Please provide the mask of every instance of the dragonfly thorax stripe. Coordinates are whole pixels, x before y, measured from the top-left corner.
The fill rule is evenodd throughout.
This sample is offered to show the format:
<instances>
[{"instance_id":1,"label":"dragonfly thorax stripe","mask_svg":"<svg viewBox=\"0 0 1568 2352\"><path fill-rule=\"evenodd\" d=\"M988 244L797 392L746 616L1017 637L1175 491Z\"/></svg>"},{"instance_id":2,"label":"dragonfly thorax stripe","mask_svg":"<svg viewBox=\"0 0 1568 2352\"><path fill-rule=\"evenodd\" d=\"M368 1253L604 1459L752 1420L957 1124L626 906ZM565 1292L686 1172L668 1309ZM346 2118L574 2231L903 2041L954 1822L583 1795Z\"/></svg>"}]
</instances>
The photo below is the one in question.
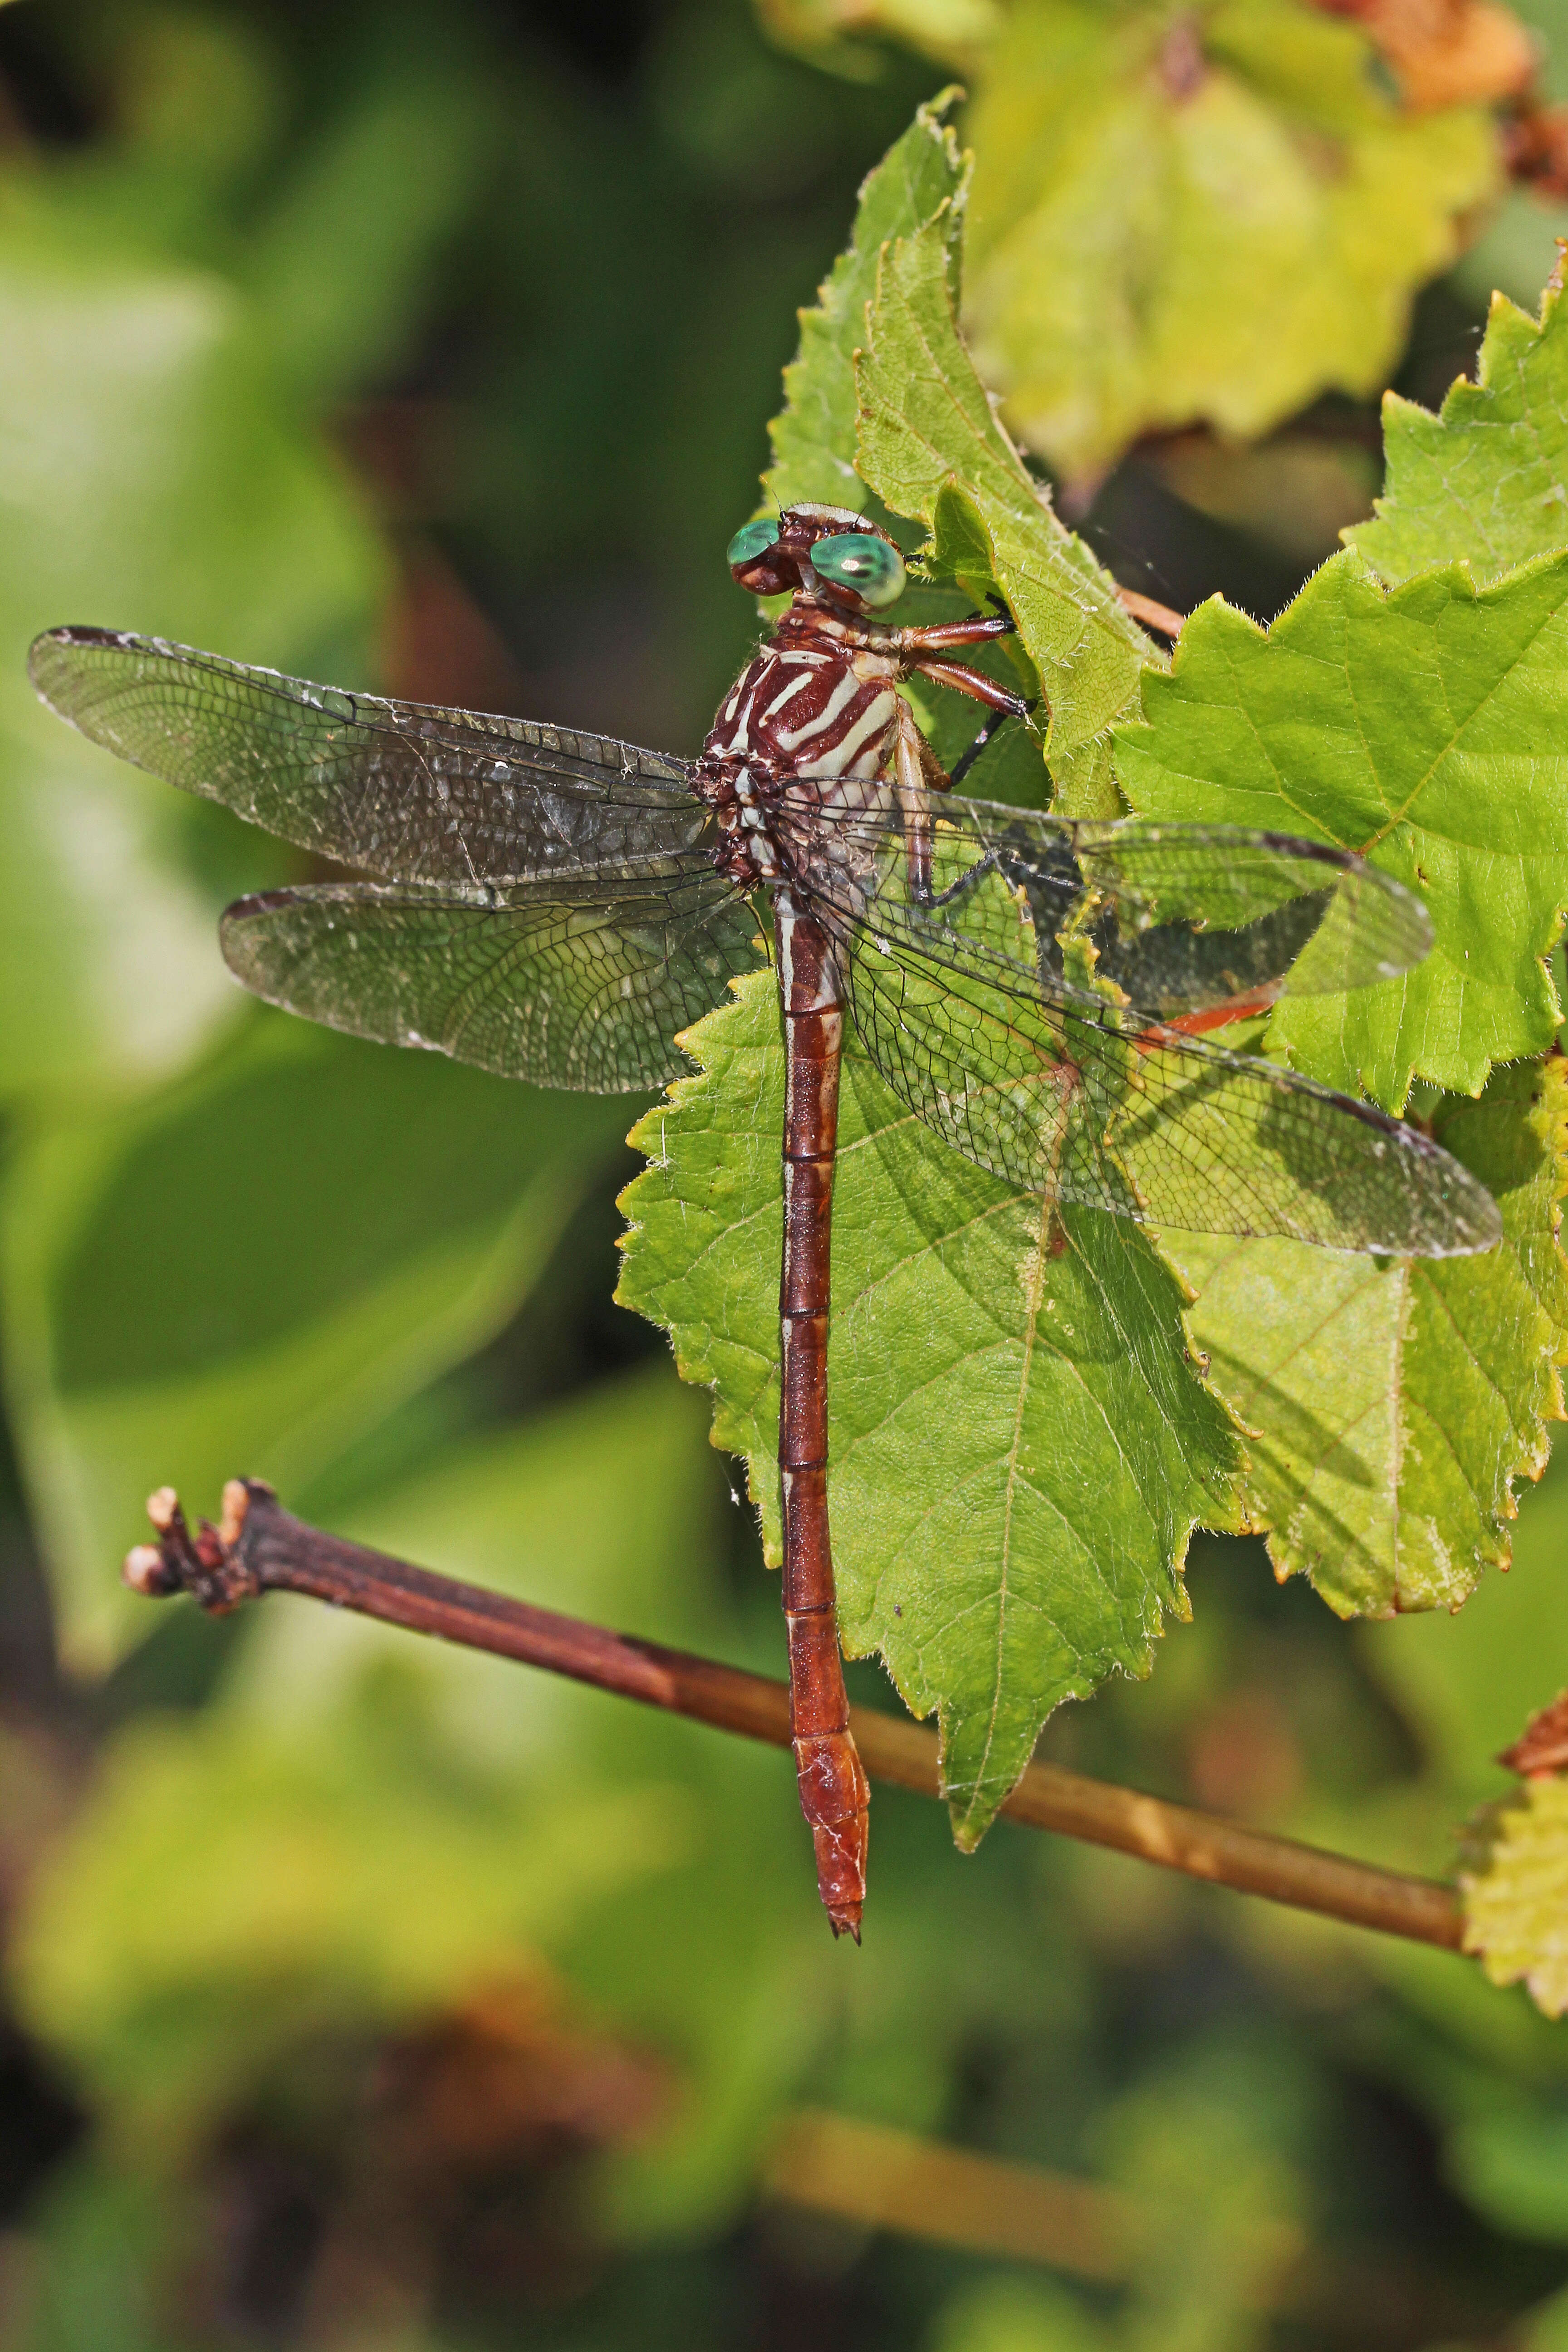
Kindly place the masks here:
<instances>
[{"instance_id":1,"label":"dragonfly thorax stripe","mask_svg":"<svg viewBox=\"0 0 1568 2352\"><path fill-rule=\"evenodd\" d=\"M889 772L901 719L895 659L878 651L801 648L775 644L760 652L731 691L705 745L698 788L731 814L722 819L726 833L725 870L749 880L776 885L795 866L781 806L781 796L797 782L820 788L816 796L826 812L836 790L866 786ZM856 814L870 805L862 794L843 803L846 814ZM798 830L798 815L792 809L788 831Z\"/></svg>"}]
</instances>

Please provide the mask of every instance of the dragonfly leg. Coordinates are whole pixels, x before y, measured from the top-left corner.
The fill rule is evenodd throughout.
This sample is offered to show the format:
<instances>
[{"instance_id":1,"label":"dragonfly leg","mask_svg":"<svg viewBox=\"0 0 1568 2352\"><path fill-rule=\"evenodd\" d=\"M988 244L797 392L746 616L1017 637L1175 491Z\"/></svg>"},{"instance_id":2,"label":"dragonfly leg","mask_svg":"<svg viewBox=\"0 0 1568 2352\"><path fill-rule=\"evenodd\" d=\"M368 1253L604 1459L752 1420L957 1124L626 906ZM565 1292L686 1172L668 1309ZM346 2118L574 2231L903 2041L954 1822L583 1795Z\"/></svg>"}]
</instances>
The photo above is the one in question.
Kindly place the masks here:
<instances>
[{"instance_id":1,"label":"dragonfly leg","mask_svg":"<svg viewBox=\"0 0 1568 2352\"><path fill-rule=\"evenodd\" d=\"M967 664L920 657L909 667L932 681L963 693L993 709L1017 717L1026 716L1035 705Z\"/></svg>"},{"instance_id":2,"label":"dragonfly leg","mask_svg":"<svg viewBox=\"0 0 1568 2352\"><path fill-rule=\"evenodd\" d=\"M958 647L983 643L1016 632L1016 622L1004 608L986 615L973 615L946 624L940 623L904 629L899 633L900 649L913 652Z\"/></svg>"},{"instance_id":3,"label":"dragonfly leg","mask_svg":"<svg viewBox=\"0 0 1568 2352\"><path fill-rule=\"evenodd\" d=\"M924 795L927 788L948 790L950 782L920 729L910 706L900 698L894 756L894 784L907 864L910 895L918 906L931 905L931 827Z\"/></svg>"},{"instance_id":4,"label":"dragonfly leg","mask_svg":"<svg viewBox=\"0 0 1568 2352\"><path fill-rule=\"evenodd\" d=\"M1119 602L1129 614L1146 626L1173 641L1179 638L1184 626L1184 617L1169 607L1137 592L1118 586L1115 593Z\"/></svg>"},{"instance_id":5,"label":"dragonfly leg","mask_svg":"<svg viewBox=\"0 0 1568 2352\"><path fill-rule=\"evenodd\" d=\"M827 1506L826 1380L830 1290L831 1206L843 1015L831 950L819 926L796 913L790 892L781 889L775 903L775 930L787 1048L784 1152L784 1232L781 1295L782 1370L779 1454L784 1538L783 1596L789 1642L792 1739L803 1811L812 1832L819 1891L836 1936L846 1932L859 1939L868 1832L868 1786L850 1731L839 1647Z\"/></svg>"},{"instance_id":6,"label":"dragonfly leg","mask_svg":"<svg viewBox=\"0 0 1568 2352\"><path fill-rule=\"evenodd\" d=\"M995 852L989 852L943 891L934 892L931 876L932 837L929 806L923 786L945 791L962 772L989 731L1003 723L1009 713L998 713L980 733L950 780L942 770L907 704L901 704L894 760L894 784L907 862L910 897L916 905L931 909L950 903L997 865Z\"/></svg>"},{"instance_id":7,"label":"dragonfly leg","mask_svg":"<svg viewBox=\"0 0 1568 2352\"><path fill-rule=\"evenodd\" d=\"M934 909L951 903L965 891L971 889L991 871L1003 871L1002 863L994 851L989 851L971 866L953 883L939 893L932 893L922 902L927 908Z\"/></svg>"},{"instance_id":8,"label":"dragonfly leg","mask_svg":"<svg viewBox=\"0 0 1568 2352\"><path fill-rule=\"evenodd\" d=\"M1211 1006L1172 1017L1133 1036L1133 1045L1145 1051L1183 1036L1205 1034L1269 1010L1280 994L1280 983L1271 982L1247 993L1239 994Z\"/></svg>"},{"instance_id":9,"label":"dragonfly leg","mask_svg":"<svg viewBox=\"0 0 1568 2352\"><path fill-rule=\"evenodd\" d=\"M949 781L952 788L959 786L983 750L1014 714L1007 711L997 711L984 721L955 764Z\"/></svg>"}]
</instances>

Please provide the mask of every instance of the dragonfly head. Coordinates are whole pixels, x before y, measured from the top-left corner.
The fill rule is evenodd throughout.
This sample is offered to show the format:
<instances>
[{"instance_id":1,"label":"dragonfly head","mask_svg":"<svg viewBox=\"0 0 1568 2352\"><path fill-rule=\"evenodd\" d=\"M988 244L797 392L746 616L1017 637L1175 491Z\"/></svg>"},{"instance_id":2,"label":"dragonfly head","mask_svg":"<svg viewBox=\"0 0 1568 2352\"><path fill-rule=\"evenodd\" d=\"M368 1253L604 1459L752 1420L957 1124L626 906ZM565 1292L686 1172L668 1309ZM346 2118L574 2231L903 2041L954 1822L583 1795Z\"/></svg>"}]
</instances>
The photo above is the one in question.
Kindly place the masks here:
<instances>
[{"instance_id":1,"label":"dragonfly head","mask_svg":"<svg viewBox=\"0 0 1568 2352\"><path fill-rule=\"evenodd\" d=\"M752 595L802 594L856 615L874 613L897 602L906 584L904 564L898 547L887 532L857 512L822 505L802 504L743 526L729 544L728 560L736 583Z\"/></svg>"}]
</instances>

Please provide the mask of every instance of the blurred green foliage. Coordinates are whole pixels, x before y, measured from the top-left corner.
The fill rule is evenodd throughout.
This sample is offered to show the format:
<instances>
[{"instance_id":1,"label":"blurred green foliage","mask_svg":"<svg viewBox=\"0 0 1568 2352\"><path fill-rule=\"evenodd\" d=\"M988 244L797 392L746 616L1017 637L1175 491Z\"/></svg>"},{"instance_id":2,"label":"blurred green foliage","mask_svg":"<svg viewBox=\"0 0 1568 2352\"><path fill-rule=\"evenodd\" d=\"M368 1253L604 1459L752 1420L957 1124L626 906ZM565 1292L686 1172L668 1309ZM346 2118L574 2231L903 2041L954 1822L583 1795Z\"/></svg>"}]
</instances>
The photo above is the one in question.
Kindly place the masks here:
<instances>
[{"instance_id":1,"label":"blurred green foliage","mask_svg":"<svg viewBox=\"0 0 1568 2352\"><path fill-rule=\"evenodd\" d=\"M282 1602L223 1626L131 1604L112 1579L145 1488L174 1475L198 1508L231 1471L277 1475L292 1503L353 1535L563 1608L778 1670L777 1597L666 1356L608 1304L624 1113L298 1031L226 990L211 930L224 898L293 871L261 837L118 769L34 709L21 667L33 632L68 618L150 628L315 675L484 701L688 748L754 627L719 557L753 494L795 318L841 244L857 182L938 79L906 61L858 84L773 53L728 0L560 19L468 4L285 8L18 0L0 14L0 1326L9 1446L0 1492L0 1871L13 2021L0 2043L0 2340L17 2352L228 2352L228 2347L927 2347L937 2352L1076 2352L1092 2347L1482 2343L1510 2321L1533 2352L1563 2336L1568 2044L1525 2001L1446 1957L1298 1919L1005 1828L965 1862L935 1807L878 1793L875 1916L858 1956L822 1932L786 1759L597 1696ZM1167 1634L1161 1674L1056 1719L1052 1753L1415 1868L1443 1868L1457 1820L1506 1786L1486 1759L1568 1675L1568 1485L1552 1477L1523 1504L1512 1574L1485 1582L1463 1615L1343 1628L1300 1584L1277 1594L1258 1547L1205 1540L1191 1563L1195 1621ZM940 2249L757 2200L779 2122L806 2100L1125 2189L1164 2219L1122 2284L1083 2287ZM1210 523L1133 464L1108 488L1090 527L1132 584L1266 603L1275 541ZM1451 289L1423 313L1426 346L1460 356L1476 314Z\"/></svg>"},{"instance_id":2,"label":"blurred green foliage","mask_svg":"<svg viewBox=\"0 0 1568 2352\"><path fill-rule=\"evenodd\" d=\"M1464 216L1491 206L1502 191L1497 140L1485 106L1447 102L1428 112L1404 108L1358 10L1275 0L1203 0L1188 8L1143 0L758 0L779 37L844 72L871 68L865 36L880 34L948 63L974 92L963 122L977 166L964 323L1013 433L1069 483L1095 483L1139 436L1204 423L1237 439L1268 432L1323 391L1375 392L1397 355L1415 289L1458 254ZM1426 38L1447 37L1441 11L1414 12ZM1512 244L1530 252L1530 233L1512 226Z\"/></svg>"},{"instance_id":3,"label":"blurred green foliage","mask_svg":"<svg viewBox=\"0 0 1568 2352\"><path fill-rule=\"evenodd\" d=\"M1083 0L1026 0L985 58L973 118L978 179L969 314L979 363L1006 397L1014 430L1061 473L1095 474L1141 433L1205 421L1235 437L1258 436L1326 389L1375 391L1402 341L1412 292L1458 252L1457 216L1491 196L1500 178L1490 122L1480 109L1455 108L1420 118L1401 111L1378 80L1361 29L1287 0L1221 0L1183 16L1164 6L1104 9Z\"/></svg>"}]
</instances>

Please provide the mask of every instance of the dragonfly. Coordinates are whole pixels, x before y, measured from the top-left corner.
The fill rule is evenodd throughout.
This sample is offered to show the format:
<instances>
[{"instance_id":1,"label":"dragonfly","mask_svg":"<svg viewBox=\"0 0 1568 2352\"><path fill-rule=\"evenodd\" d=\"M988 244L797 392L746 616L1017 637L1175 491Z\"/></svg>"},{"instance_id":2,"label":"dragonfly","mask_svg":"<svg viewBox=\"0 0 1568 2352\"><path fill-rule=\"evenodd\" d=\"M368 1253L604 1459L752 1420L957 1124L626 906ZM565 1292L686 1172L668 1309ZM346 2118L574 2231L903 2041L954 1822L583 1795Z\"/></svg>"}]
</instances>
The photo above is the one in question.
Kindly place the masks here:
<instances>
[{"instance_id":1,"label":"dragonfly","mask_svg":"<svg viewBox=\"0 0 1568 2352\"><path fill-rule=\"evenodd\" d=\"M963 655L1014 632L999 605L948 622L895 625L907 568L889 533L850 510L803 503L742 528L727 550L732 579L750 595L790 600L723 702L700 753L685 759L540 721L413 704L323 687L153 637L80 626L48 631L31 648L32 679L49 708L121 757L361 876L243 897L221 919L221 952L244 985L272 1003L356 1035L434 1050L515 1079L595 1091L651 1091L690 1067L679 1040L738 976L773 963L784 1041L779 1466L793 1748L821 1896L835 1934L861 1935L869 1792L850 1730L836 1611L828 1506L827 1372L833 1179L845 1025L899 1103L944 1144L1011 1187L1062 1210L1082 1206L1169 1229L1291 1238L1340 1250L1438 1256L1489 1249L1501 1231L1491 1196L1422 1130L1226 1041L1285 994L1352 990L1396 977L1429 951L1432 928L1418 899L1349 851L1279 834L1132 820L1090 823L969 797L952 788L1001 725L1026 719L1032 706ZM905 688L917 677L984 705L985 719L951 778L939 764Z\"/></svg>"}]
</instances>

